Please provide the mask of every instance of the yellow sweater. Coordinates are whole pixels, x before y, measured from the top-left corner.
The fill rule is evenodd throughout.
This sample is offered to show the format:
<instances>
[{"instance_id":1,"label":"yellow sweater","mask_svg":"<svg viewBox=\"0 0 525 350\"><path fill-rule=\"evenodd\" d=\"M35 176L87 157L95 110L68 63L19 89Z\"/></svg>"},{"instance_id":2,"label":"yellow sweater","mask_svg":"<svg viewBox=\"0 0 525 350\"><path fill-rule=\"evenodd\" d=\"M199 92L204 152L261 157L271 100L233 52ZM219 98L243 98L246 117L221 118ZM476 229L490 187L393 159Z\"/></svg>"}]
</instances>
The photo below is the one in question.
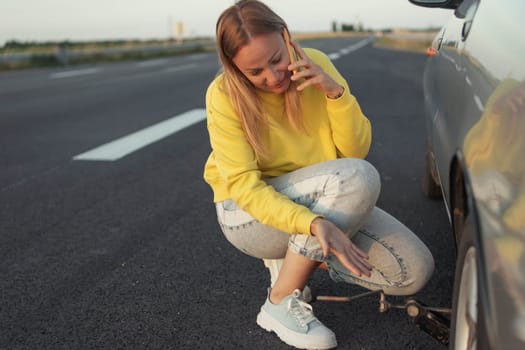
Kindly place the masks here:
<instances>
[{"instance_id":1,"label":"yellow sweater","mask_svg":"<svg viewBox=\"0 0 525 350\"><path fill-rule=\"evenodd\" d=\"M310 223L319 215L279 193L264 182L265 178L279 176L306 166L343 157L363 158L367 155L371 142L371 128L369 120L364 116L356 99L350 92L348 85L324 53L313 49L304 49L309 58L319 65L336 81L345 88L344 94L338 99L329 99L320 91L312 86L302 91L302 103L304 122L306 132L297 132L284 121L284 102L283 95L264 92L257 93L263 102L265 115L269 121L269 134L262 138L264 148L270 151L272 157L259 159L245 138L239 118L235 112L229 97L222 87L222 75L218 76L210 85L206 95L207 123L212 151L205 165L204 176L205 180L212 188L215 202L231 199L240 207L260 222L291 234L310 234Z\"/></svg>"}]
</instances>

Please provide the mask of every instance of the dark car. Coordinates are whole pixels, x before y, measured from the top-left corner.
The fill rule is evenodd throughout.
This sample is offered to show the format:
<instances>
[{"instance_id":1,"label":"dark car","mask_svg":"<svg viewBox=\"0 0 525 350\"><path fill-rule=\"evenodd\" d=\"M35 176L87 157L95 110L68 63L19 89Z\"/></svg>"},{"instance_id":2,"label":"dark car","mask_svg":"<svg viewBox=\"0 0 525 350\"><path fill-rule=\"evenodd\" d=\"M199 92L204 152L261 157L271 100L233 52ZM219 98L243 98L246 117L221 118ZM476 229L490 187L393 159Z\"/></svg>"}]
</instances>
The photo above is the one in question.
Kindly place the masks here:
<instances>
[{"instance_id":1,"label":"dark car","mask_svg":"<svg viewBox=\"0 0 525 350\"><path fill-rule=\"evenodd\" d=\"M448 211L457 248L450 345L451 349L525 349L525 20L525 0L408 0L418 6L451 8L451 17L433 41L423 79L427 135L425 171L423 181L423 190L428 197L442 197Z\"/></svg>"}]
</instances>

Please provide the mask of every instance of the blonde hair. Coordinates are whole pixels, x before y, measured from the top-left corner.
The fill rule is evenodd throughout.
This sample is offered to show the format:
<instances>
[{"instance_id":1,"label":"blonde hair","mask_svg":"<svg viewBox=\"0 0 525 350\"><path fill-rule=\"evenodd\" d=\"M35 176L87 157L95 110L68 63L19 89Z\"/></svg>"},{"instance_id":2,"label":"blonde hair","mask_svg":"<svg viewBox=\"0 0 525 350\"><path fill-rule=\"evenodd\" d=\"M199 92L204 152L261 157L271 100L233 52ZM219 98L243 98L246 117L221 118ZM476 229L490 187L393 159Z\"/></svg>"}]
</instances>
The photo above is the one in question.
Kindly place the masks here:
<instances>
[{"instance_id":1,"label":"blonde hair","mask_svg":"<svg viewBox=\"0 0 525 350\"><path fill-rule=\"evenodd\" d=\"M237 67L233 62L233 58L241 48L250 42L250 38L259 35L277 32L281 33L288 29L284 20L271 10L268 6L257 0L241 0L224 11L217 21L216 30L218 54L223 68L223 74L224 88L231 98L233 106L240 119L243 130L249 143L258 156L269 156L268 151L264 149L261 143L261 135L268 130L268 122L264 116L261 102L253 85ZM300 93L295 89L296 84L292 82L284 95L286 117L289 122L295 130L304 130L302 119Z\"/></svg>"}]
</instances>

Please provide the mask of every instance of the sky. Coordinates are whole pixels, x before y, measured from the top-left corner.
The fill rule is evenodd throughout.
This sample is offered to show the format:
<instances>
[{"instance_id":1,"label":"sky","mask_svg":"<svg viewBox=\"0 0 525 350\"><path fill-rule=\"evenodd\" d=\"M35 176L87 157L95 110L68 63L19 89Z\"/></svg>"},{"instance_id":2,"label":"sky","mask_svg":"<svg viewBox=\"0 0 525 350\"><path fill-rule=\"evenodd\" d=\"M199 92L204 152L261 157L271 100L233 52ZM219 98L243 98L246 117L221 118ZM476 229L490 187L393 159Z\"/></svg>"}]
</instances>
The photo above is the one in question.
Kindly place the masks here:
<instances>
[{"instance_id":1,"label":"sky","mask_svg":"<svg viewBox=\"0 0 525 350\"><path fill-rule=\"evenodd\" d=\"M184 30L183 36L213 36L217 18L224 9L233 4L234 0L0 0L0 47L8 40L31 41L67 40L78 41L122 39L161 39L170 37L174 34L177 23L182 22ZM354 24L361 23L367 29L402 28L418 28L439 27L445 23L452 10L418 7L405 0L262 0L286 21L292 32L330 31L332 22Z\"/></svg>"}]
</instances>

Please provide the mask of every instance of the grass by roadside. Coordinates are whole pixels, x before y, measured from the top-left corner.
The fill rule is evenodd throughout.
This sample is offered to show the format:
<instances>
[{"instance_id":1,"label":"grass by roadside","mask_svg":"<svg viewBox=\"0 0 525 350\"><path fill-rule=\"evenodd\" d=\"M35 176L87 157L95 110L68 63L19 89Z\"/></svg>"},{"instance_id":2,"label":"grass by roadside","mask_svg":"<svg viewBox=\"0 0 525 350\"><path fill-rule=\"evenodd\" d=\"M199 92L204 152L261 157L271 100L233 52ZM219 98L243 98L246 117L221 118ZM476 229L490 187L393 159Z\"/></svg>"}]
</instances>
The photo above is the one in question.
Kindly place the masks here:
<instances>
[{"instance_id":1,"label":"grass by roadside","mask_svg":"<svg viewBox=\"0 0 525 350\"><path fill-rule=\"evenodd\" d=\"M28 61L0 63L0 71L23 69L43 67L52 67L71 66L83 64L92 64L102 62L116 62L134 60L142 60L155 58L170 57L194 53L205 52L209 51L210 47L201 46L184 49L155 51L151 52L145 51L123 52L109 55L98 52L83 55L75 58L73 57L68 58L67 64L60 62L55 53L48 53L32 54Z\"/></svg>"},{"instance_id":2,"label":"grass by roadside","mask_svg":"<svg viewBox=\"0 0 525 350\"><path fill-rule=\"evenodd\" d=\"M74 42L61 45L49 43L32 45L30 44L20 47L0 49L0 71L45 67L55 67L72 66L82 64L93 64L103 62L114 62L134 60L141 60L190 54L215 50L212 39L194 39L182 42L178 42L166 40L107 42Z\"/></svg>"},{"instance_id":3,"label":"grass by roadside","mask_svg":"<svg viewBox=\"0 0 525 350\"><path fill-rule=\"evenodd\" d=\"M434 31L425 35L414 36L404 35L389 34L381 37L374 43L375 48L376 47L394 50L398 50L416 52L420 53L425 54L428 48L431 47L433 38L436 34Z\"/></svg>"}]
</instances>

